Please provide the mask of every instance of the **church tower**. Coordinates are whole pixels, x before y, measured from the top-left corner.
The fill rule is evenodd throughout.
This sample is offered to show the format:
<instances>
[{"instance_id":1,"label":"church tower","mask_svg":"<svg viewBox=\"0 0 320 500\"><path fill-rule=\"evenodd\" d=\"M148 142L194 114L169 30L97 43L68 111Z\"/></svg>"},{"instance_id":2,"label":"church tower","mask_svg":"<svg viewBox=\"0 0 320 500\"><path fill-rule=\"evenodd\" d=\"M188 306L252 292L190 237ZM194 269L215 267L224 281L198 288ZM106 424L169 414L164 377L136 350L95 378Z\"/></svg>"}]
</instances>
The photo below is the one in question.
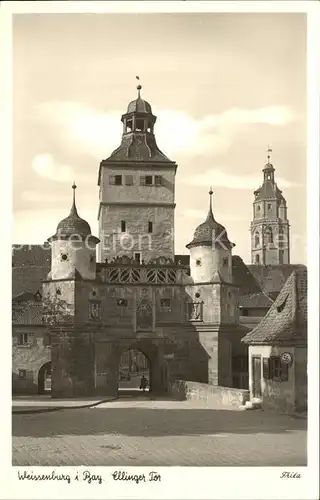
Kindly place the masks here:
<instances>
[{"instance_id":1,"label":"church tower","mask_svg":"<svg viewBox=\"0 0 320 500\"><path fill-rule=\"evenodd\" d=\"M108 159L102 161L100 165L98 183L100 188L99 201L99 235L100 241L99 258L100 262L124 255L139 262L147 262L153 258L161 256L174 259L174 224L176 163L168 159L160 150L157 145L154 133L156 118L153 114L150 104L141 98L141 85L137 85L138 95L136 99L128 104L126 113L122 115L123 131L121 143Z\"/></svg>"},{"instance_id":2,"label":"church tower","mask_svg":"<svg viewBox=\"0 0 320 500\"><path fill-rule=\"evenodd\" d=\"M277 185L275 181L275 170L270 161L270 154L272 151L269 147L268 152L267 163L263 170L263 184L254 192L253 213L253 219L251 223L251 260L252 264L261 265L273 265L290 264L290 228L287 216L287 208L286 201Z\"/></svg>"}]
</instances>

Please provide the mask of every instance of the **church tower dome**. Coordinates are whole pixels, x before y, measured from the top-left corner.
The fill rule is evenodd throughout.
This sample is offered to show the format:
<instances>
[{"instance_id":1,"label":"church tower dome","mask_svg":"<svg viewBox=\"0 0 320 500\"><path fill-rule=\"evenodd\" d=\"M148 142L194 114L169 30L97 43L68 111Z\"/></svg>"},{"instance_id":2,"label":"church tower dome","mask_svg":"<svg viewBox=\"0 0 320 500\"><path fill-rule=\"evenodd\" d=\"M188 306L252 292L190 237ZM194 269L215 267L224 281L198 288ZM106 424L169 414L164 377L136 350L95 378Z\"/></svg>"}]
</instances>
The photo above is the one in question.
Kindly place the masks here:
<instances>
[{"instance_id":1,"label":"church tower dome","mask_svg":"<svg viewBox=\"0 0 320 500\"><path fill-rule=\"evenodd\" d=\"M152 114L152 109L150 104L146 101L141 98L140 92L143 86L139 85L137 87L138 93L138 97L134 100L129 103L127 109L127 114L134 113L144 113L153 115Z\"/></svg>"}]
</instances>

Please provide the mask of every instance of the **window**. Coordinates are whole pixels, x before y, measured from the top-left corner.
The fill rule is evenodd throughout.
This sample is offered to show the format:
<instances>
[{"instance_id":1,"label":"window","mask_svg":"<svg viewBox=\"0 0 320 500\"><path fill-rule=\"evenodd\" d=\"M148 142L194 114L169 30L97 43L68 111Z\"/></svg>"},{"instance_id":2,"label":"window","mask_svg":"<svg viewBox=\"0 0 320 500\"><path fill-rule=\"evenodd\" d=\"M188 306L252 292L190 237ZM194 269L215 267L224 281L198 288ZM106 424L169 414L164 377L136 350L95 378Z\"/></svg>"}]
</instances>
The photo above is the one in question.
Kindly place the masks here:
<instances>
[{"instance_id":1,"label":"window","mask_svg":"<svg viewBox=\"0 0 320 500\"><path fill-rule=\"evenodd\" d=\"M196 266L201 266L201 259L197 259L196 262Z\"/></svg>"},{"instance_id":2,"label":"window","mask_svg":"<svg viewBox=\"0 0 320 500\"><path fill-rule=\"evenodd\" d=\"M137 119L136 122L136 130L139 131L144 131L145 127L145 121L140 119Z\"/></svg>"},{"instance_id":3,"label":"window","mask_svg":"<svg viewBox=\"0 0 320 500\"><path fill-rule=\"evenodd\" d=\"M264 358L263 364L264 374L264 378L269 379L281 381L288 381L288 364L282 362L280 357L273 356L275 357Z\"/></svg>"},{"instance_id":4,"label":"window","mask_svg":"<svg viewBox=\"0 0 320 500\"><path fill-rule=\"evenodd\" d=\"M141 254L139 253L134 253L134 260L138 263L140 264L141 260Z\"/></svg>"},{"instance_id":5,"label":"window","mask_svg":"<svg viewBox=\"0 0 320 500\"><path fill-rule=\"evenodd\" d=\"M125 185L129 186L133 185L133 175L125 175Z\"/></svg>"},{"instance_id":6,"label":"window","mask_svg":"<svg viewBox=\"0 0 320 500\"><path fill-rule=\"evenodd\" d=\"M117 306L122 307L127 307L128 305L128 300L126 299L117 299Z\"/></svg>"},{"instance_id":7,"label":"window","mask_svg":"<svg viewBox=\"0 0 320 500\"><path fill-rule=\"evenodd\" d=\"M148 223L148 233L152 233L153 231L153 223L154 222L150 221Z\"/></svg>"},{"instance_id":8,"label":"window","mask_svg":"<svg viewBox=\"0 0 320 500\"><path fill-rule=\"evenodd\" d=\"M101 320L101 303L99 302L98 302L93 301L89 302L89 317L90 319L98 321Z\"/></svg>"},{"instance_id":9,"label":"window","mask_svg":"<svg viewBox=\"0 0 320 500\"><path fill-rule=\"evenodd\" d=\"M188 303L186 304L187 308L187 321L203 321L203 302L194 302L192 303Z\"/></svg>"},{"instance_id":10,"label":"window","mask_svg":"<svg viewBox=\"0 0 320 500\"><path fill-rule=\"evenodd\" d=\"M260 210L260 206L258 205L256 209L257 209L257 212L261 211Z\"/></svg>"},{"instance_id":11,"label":"window","mask_svg":"<svg viewBox=\"0 0 320 500\"><path fill-rule=\"evenodd\" d=\"M163 179L161 175L156 175L155 178L155 185L157 186L161 186L163 183Z\"/></svg>"},{"instance_id":12,"label":"window","mask_svg":"<svg viewBox=\"0 0 320 500\"><path fill-rule=\"evenodd\" d=\"M153 183L153 177L148 175L149 176L141 176L140 179L140 185L152 185Z\"/></svg>"},{"instance_id":13,"label":"window","mask_svg":"<svg viewBox=\"0 0 320 500\"><path fill-rule=\"evenodd\" d=\"M272 206L271 203L268 203L267 207L269 211L270 209L271 211Z\"/></svg>"},{"instance_id":14,"label":"window","mask_svg":"<svg viewBox=\"0 0 320 500\"><path fill-rule=\"evenodd\" d=\"M121 232L126 232L126 223L125 221L121 221Z\"/></svg>"},{"instance_id":15,"label":"window","mask_svg":"<svg viewBox=\"0 0 320 500\"><path fill-rule=\"evenodd\" d=\"M122 185L122 175L117 175L113 176L109 176L109 184L114 185Z\"/></svg>"},{"instance_id":16,"label":"window","mask_svg":"<svg viewBox=\"0 0 320 500\"><path fill-rule=\"evenodd\" d=\"M22 379L26 379L27 377L27 370L23 369L19 369L18 374L19 374L19 378Z\"/></svg>"},{"instance_id":17,"label":"window","mask_svg":"<svg viewBox=\"0 0 320 500\"><path fill-rule=\"evenodd\" d=\"M260 263L260 258L259 254L256 254L255 259L255 263L258 264Z\"/></svg>"},{"instance_id":18,"label":"window","mask_svg":"<svg viewBox=\"0 0 320 500\"><path fill-rule=\"evenodd\" d=\"M228 266L228 258L223 258L223 261L222 262L224 267Z\"/></svg>"},{"instance_id":19,"label":"window","mask_svg":"<svg viewBox=\"0 0 320 500\"><path fill-rule=\"evenodd\" d=\"M260 242L260 237L258 232L256 232L255 235L255 247L259 246Z\"/></svg>"},{"instance_id":20,"label":"window","mask_svg":"<svg viewBox=\"0 0 320 500\"><path fill-rule=\"evenodd\" d=\"M25 345L30 345L32 342L33 334L27 333L20 333L18 339L18 343L20 346Z\"/></svg>"},{"instance_id":21,"label":"window","mask_svg":"<svg viewBox=\"0 0 320 500\"><path fill-rule=\"evenodd\" d=\"M272 229L271 227L267 227L265 231L265 243L268 244L273 244L273 234Z\"/></svg>"},{"instance_id":22,"label":"window","mask_svg":"<svg viewBox=\"0 0 320 500\"><path fill-rule=\"evenodd\" d=\"M160 299L160 308L164 311L170 311L171 309L171 300L167 298L162 298L164 299Z\"/></svg>"},{"instance_id":23,"label":"window","mask_svg":"<svg viewBox=\"0 0 320 500\"><path fill-rule=\"evenodd\" d=\"M66 254L61 254L61 260L63 261L67 261L68 259L68 255Z\"/></svg>"},{"instance_id":24,"label":"window","mask_svg":"<svg viewBox=\"0 0 320 500\"><path fill-rule=\"evenodd\" d=\"M241 316L248 316L248 309L246 308L242 308L240 309L241 311Z\"/></svg>"}]
</instances>

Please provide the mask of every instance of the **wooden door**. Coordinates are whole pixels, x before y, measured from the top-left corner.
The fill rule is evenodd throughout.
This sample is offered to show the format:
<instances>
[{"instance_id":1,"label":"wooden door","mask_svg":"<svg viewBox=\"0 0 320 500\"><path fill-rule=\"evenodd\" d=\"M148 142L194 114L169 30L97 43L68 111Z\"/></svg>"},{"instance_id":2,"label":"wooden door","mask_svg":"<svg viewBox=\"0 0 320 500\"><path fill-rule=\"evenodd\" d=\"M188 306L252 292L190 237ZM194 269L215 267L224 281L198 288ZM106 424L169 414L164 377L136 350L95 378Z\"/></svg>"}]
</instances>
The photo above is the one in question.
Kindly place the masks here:
<instances>
[{"instance_id":1,"label":"wooden door","mask_svg":"<svg viewBox=\"0 0 320 500\"><path fill-rule=\"evenodd\" d=\"M252 391L253 397L258 398L262 397L261 396L261 356L253 356L252 359Z\"/></svg>"}]
</instances>

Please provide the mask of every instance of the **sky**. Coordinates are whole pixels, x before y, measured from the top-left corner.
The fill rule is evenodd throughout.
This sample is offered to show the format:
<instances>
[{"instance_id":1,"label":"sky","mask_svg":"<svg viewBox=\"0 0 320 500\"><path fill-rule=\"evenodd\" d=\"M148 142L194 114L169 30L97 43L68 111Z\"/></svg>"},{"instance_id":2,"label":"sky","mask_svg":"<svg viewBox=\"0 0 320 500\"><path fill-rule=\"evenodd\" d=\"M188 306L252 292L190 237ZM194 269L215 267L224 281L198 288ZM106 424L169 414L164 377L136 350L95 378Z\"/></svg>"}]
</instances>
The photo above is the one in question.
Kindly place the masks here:
<instances>
[{"instance_id":1,"label":"sky","mask_svg":"<svg viewBox=\"0 0 320 500\"><path fill-rule=\"evenodd\" d=\"M185 246L192 239L193 231L206 218L209 202L208 188L213 187L213 209L216 219L227 228L229 239L237 245L232 252L250 263L250 224L252 217L253 191L261 185L268 146L272 147L272 157L277 183L286 198L291 229L291 263L306 263L306 23L304 14L288 13L237 14L233 13L184 14L21 14L13 17L13 211L14 221L13 244L42 243L53 234L59 221L69 214L72 194L71 185L74 179L77 185L77 203L79 214L88 221L94 234L98 235L98 193L97 178L100 161L108 156L120 143L122 128L120 119L130 101L136 98L136 75L140 76L143 98L149 101L157 118L155 130L158 145L163 152L178 164L176 182L175 250L177 254L189 253Z\"/></svg>"}]
</instances>

